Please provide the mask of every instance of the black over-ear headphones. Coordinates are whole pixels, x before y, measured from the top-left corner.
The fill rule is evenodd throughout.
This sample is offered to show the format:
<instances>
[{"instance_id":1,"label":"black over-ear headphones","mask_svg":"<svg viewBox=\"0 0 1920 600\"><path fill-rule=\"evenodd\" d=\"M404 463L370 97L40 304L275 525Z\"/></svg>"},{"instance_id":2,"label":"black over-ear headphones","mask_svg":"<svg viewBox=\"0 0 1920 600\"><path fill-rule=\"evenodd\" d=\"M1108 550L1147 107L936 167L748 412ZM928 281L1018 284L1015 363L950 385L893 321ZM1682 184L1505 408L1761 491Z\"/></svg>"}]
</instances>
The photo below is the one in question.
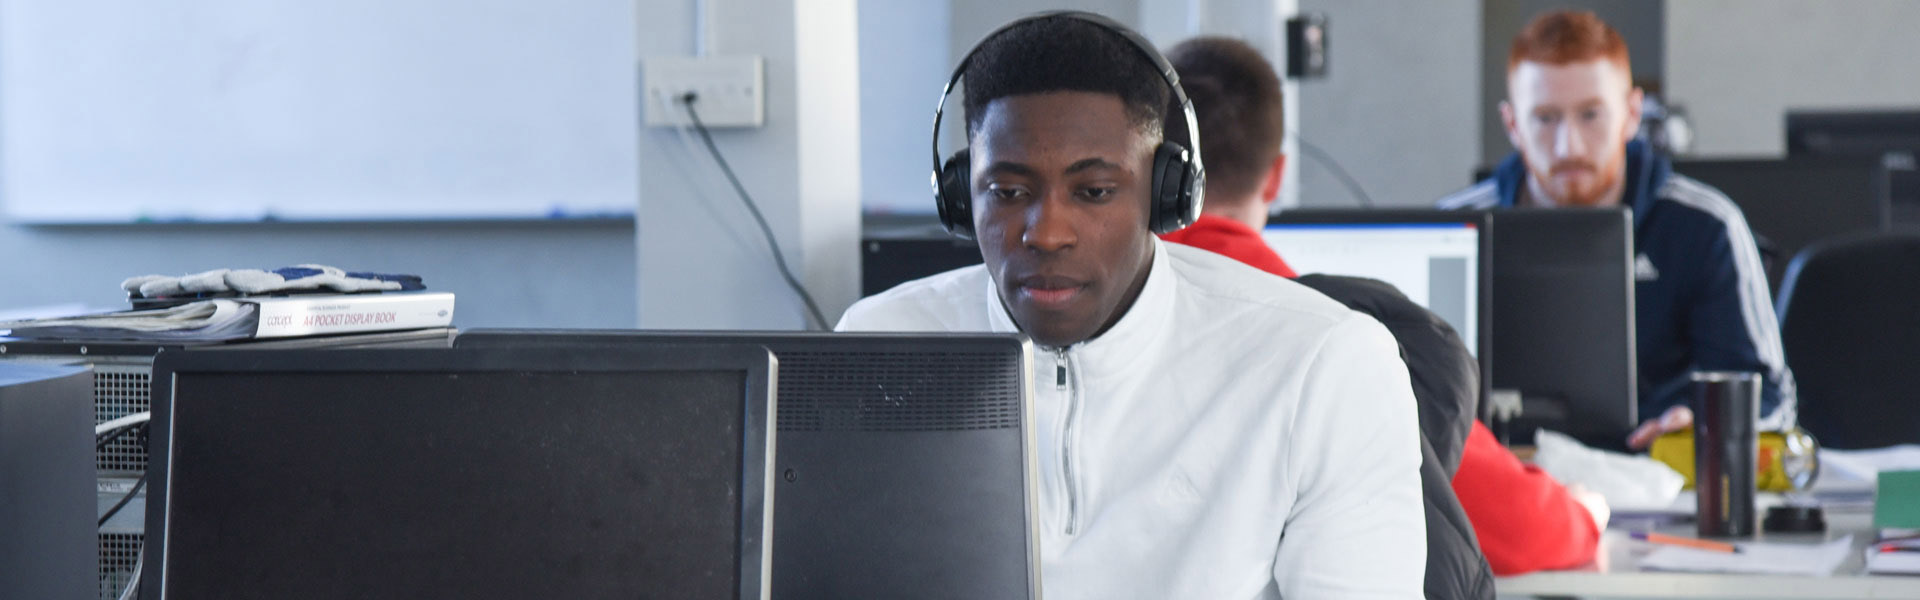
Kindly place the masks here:
<instances>
[{"instance_id":1,"label":"black over-ear headphones","mask_svg":"<svg viewBox=\"0 0 1920 600\"><path fill-rule=\"evenodd\" d=\"M942 162L940 155L940 127L946 99L962 78L970 61L984 43L1010 29L1032 21L1050 18L1071 18L1097 25L1125 39L1158 69L1178 102L1187 127L1187 146L1165 140L1156 148L1152 170L1149 228L1155 234L1177 231L1198 219L1202 207L1205 175L1201 157L1195 113L1169 61L1138 33L1104 16L1080 11L1057 11L1041 13L1011 22L988 35L962 58L942 92L933 125L933 184L940 219L947 231L961 238L973 239L975 234L972 209L971 170L969 151L963 148Z\"/></svg>"}]
</instances>

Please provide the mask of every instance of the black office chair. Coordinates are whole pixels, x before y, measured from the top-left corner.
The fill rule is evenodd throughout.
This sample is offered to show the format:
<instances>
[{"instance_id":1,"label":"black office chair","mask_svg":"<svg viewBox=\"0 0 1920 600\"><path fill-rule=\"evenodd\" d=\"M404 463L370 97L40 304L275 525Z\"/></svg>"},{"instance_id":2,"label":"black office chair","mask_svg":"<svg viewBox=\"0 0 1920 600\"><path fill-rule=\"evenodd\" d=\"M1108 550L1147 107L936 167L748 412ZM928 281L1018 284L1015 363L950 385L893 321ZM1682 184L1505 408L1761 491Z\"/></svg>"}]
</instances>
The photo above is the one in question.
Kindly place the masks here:
<instances>
[{"instance_id":1,"label":"black office chair","mask_svg":"<svg viewBox=\"0 0 1920 600\"><path fill-rule=\"evenodd\" d=\"M1920 290L1920 231L1852 235L1818 242L1799 252L1786 271L1778 303L1785 356L1799 386L1799 423L1818 438L1824 446L1854 449L1920 442L1920 360Z\"/></svg>"}]
</instances>

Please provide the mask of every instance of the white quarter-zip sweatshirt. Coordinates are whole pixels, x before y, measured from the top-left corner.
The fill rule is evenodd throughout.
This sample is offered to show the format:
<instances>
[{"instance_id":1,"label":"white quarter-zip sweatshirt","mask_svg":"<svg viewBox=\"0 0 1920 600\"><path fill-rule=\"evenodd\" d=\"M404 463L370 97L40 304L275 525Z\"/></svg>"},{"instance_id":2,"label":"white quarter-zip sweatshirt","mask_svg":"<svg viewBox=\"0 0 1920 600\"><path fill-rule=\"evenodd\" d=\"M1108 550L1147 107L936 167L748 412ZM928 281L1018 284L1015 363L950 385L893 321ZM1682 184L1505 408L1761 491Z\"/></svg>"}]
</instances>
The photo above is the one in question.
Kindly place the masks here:
<instances>
[{"instance_id":1,"label":"white quarter-zip sweatshirt","mask_svg":"<svg viewBox=\"0 0 1920 600\"><path fill-rule=\"evenodd\" d=\"M1043 594L1049 599L1221 599L1420 598L1424 573L1425 545L1416 405L1397 345L1383 325L1303 286L1203 250L1156 241L1149 278L1129 311L1099 337L1065 348L1039 348L1035 363L1034 425L1037 429ZM838 330L867 331L1018 332L984 266L971 266L907 283L857 303L843 316Z\"/></svg>"}]
</instances>

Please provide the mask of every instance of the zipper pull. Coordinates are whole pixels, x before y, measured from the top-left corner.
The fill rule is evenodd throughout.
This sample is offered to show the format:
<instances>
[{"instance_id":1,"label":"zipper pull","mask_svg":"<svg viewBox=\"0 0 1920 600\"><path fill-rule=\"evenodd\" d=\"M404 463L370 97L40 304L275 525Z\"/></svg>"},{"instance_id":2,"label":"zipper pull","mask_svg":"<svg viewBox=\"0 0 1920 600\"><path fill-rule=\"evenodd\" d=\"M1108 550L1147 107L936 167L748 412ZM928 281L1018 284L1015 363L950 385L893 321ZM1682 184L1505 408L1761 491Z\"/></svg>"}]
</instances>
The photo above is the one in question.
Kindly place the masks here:
<instances>
[{"instance_id":1,"label":"zipper pull","mask_svg":"<svg viewBox=\"0 0 1920 600\"><path fill-rule=\"evenodd\" d=\"M1068 373L1066 363L1066 352L1063 348L1056 351L1057 360L1056 367L1056 383L1057 389L1063 390L1067 389L1067 381Z\"/></svg>"}]
</instances>

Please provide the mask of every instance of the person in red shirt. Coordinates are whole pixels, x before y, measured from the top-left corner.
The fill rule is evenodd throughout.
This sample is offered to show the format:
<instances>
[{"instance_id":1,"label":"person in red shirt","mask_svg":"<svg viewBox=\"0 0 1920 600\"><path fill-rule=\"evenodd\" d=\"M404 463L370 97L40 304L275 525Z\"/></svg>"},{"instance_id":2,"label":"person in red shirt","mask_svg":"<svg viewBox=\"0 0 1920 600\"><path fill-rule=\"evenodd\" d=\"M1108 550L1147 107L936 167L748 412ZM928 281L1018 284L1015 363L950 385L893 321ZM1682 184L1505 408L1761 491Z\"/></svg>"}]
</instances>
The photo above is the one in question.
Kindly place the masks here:
<instances>
[{"instance_id":1,"label":"person in red shirt","mask_svg":"<svg viewBox=\"0 0 1920 600\"><path fill-rule=\"evenodd\" d=\"M1203 214L1191 227L1161 236L1165 240L1213 251L1282 277L1297 278L1296 274L1258 234L1280 189L1285 157L1280 151L1284 111L1278 79L1270 64L1253 48L1235 39L1204 37L1183 42L1167 53L1196 110L1207 173ZM1562 485L1537 468L1523 463L1498 442L1486 427L1475 420L1466 439L1451 485L1494 574L1505 576L1546 569L1569 568L1592 562L1609 512L1605 500L1595 493Z\"/></svg>"}]
</instances>

